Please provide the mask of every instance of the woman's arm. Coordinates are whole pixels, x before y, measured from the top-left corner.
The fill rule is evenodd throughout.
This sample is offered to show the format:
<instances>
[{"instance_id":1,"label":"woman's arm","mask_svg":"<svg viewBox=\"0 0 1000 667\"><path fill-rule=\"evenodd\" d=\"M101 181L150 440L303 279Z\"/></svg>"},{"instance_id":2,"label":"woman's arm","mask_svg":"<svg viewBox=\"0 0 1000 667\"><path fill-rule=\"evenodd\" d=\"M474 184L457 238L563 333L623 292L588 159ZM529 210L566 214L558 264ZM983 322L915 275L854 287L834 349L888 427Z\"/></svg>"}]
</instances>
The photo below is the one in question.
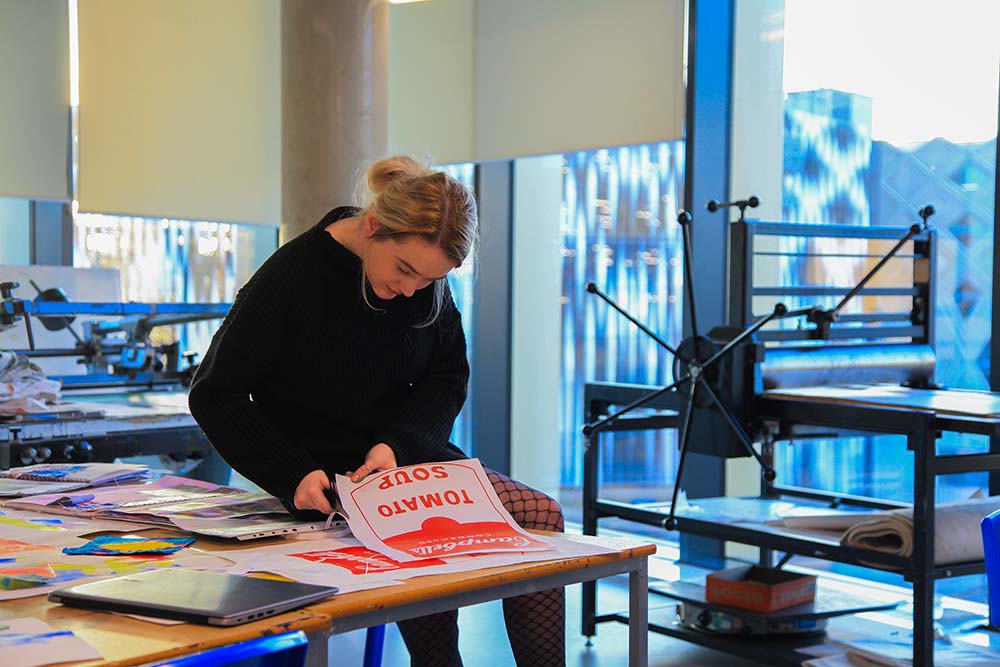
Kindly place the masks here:
<instances>
[{"instance_id":1,"label":"woman's arm","mask_svg":"<svg viewBox=\"0 0 1000 667\"><path fill-rule=\"evenodd\" d=\"M435 460L447 443L455 420L465 402L470 371L466 353L466 341L461 322L461 316L452 299L450 291L446 287L442 307L437 321L430 327L434 347L429 368L425 375L412 385L408 394L394 414L381 424L374 435L372 446L382 443L389 445L395 453L397 465L403 466Z\"/></svg>"},{"instance_id":2,"label":"woman's arm","mask_svg":"<svg viewBox=\"0 0 1000 667\"><path fill-rule=\"evenodd\" d=\"M281 293L287 280L277 280L266 264L239 292L229 313L216 333L192 383L189 398L189 408L215 448L232 467L269 493L283 499L292 499L299 483L307 474L322 467L305 451L293 445L252 400L254 392L266 386L284 343L287 329L291 324L290 299Z\"/></svg>"}]
</instances>

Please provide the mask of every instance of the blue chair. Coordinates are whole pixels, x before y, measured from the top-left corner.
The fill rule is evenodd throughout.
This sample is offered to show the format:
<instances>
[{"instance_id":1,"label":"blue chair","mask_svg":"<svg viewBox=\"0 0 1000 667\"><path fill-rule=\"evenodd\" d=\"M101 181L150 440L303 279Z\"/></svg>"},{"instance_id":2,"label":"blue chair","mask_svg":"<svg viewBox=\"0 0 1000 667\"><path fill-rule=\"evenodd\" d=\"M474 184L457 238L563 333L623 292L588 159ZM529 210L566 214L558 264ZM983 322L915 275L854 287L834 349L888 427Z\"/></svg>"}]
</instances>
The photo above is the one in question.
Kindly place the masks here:
<instances>
[{"instance_id":1,"label":"blue chair","mask_svg":"<svg viewBox=\"0 0 1000 667\"><path fill-rule=\"evenodd\" d=\"M382 625L368 628L366 636L366 640L363 663L363 667L381 667L384 646L385 626Z\"/></svg>"},{"instance_id":2,"label":"blue chair","mask_svg":"<svg viewBox=\"0 0 1000 667\"><path fill-rule=\"evenodd\" d=\"M269 636L207 650L202 652L157 663L150 667L221 667L243 661L255 667L303 667L305 659L308 642L304 632L296 631L277 635Z\"/></svg>"},{"instance_id":3,"label":"blue chair","mask_svg":"<svg viewBox=\"0 0 1000 667\"><path fill-rule=\"evenodd\" d=\"M254 661L246 663L255 667L303 667L305 659L308 641L304 633L299 631L251 640L236 644L224 646L154 664L148 667L221 667L243 661ZM385 626L381 625L367 629L363 667L381 667L384 645Z\"/></svg>"},{"instance_id":4,"label":"blue chair","mask_svg":"<svg viewBox=\"0 0 1000 667\"><path fill-rule=\"evenodd\" d=\"M996 628L1000 628L1000 509L985 517L980 524L983 538L984 556L987 580L990 621L990 625Z\"/></svg>"}]
</instances>

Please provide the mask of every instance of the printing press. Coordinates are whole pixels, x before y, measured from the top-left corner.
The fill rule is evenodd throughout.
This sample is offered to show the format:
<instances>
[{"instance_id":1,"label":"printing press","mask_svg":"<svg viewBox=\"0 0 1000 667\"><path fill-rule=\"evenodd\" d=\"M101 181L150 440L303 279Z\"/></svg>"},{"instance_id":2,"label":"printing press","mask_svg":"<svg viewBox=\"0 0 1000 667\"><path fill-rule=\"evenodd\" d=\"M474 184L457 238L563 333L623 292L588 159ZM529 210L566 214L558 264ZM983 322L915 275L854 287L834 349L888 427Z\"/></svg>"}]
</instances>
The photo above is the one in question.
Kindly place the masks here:
<instances>
[{"instance_id":1,"label":"printing press","mask_svg":"<svg viewBox=\"0 0 1000 667\"><path fill-rule=\"evenodd\" d=\"M913 586L914 664L933 665L934 580L984 572L982 559L944 565L934 563L935 479L939 474L990 471L991 486L1000 462L1000 393L947 389L935 384L934 312L936 237L927 219L934 213L932 205L919 210L920 221L907 229L747 221L743 209L754 206L754 197L737 203L741 217L729 226L729 276L728 323L700 336L692 311L693 333L673 348L593 286L587 288L641 328L674 355L673 382L663 388L593 381L585 385L583 533L596 535L600 518L615 517L686 534L758 546L761 565L781 567L795 554L902 573ZM914 475L912 504L784 485L773 468L775 442L896 434L905 437ZM602 432L677 428L680 451L677 479L670 502L627 503L601 497L598 485ZM856 508L874 511L913 508L913 553L904 556L847 546L834 539L800 535L773 525L744 520L747 515L799 504L809 507ZM684 463L688 451L726 458L753 456L760 470L760 497L755 499L714 498L691 500L697 511L679 501L678 491L685 486ZM698 621L650 611L650 630L759 660L759 647L697 628ZM938 454L938 438L948 431L990 436L989 452ZM596 634L596 623L627 618L620 615L597 616L595 587L584 585L583 634ZM785 654L775 645L774 664L797 664L802 658L792 649L803 641L790 639ZM822 271L823 257L853 265L855 273ZM691 215L681 211L686 263L689 267ZM691 271L687 272L687 306L694 311Z\"/></svg>"},{"instance_id":2,"label":"printing press","mask_svg":"<svg viewBox=\"0 0 1000 667\"><path fill-rule=\"evenodd\" d=\"M30 289L0 274L0 349L14 352L23 364L24 358L41 368L59 390L59 400L0 410L0 469L40 463L103 461L135 456L158 455L164 466L206 481L227 482L229 470L216 454L187 408L187 388L197 367L195 353L183 352L175 337L154 335L155 328L222 318L229 311L229 303L199 303L73 302L59 286L43 286L29 277ZM73 269L54 267L61 275L72 276ZM45 346L53 340L62 344Z\"/></svg>"}]
</instances>

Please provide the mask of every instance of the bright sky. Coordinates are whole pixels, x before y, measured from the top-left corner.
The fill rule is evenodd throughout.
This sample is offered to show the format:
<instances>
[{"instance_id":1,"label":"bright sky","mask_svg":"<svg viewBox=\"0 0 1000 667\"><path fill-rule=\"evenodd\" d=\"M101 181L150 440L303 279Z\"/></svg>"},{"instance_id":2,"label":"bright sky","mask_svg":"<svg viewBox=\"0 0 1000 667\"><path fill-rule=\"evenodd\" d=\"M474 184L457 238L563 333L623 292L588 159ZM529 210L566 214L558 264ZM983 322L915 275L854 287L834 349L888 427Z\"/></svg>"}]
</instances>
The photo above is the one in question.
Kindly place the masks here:
<instances>
[{"instance_id":1,"label":"bright sky","mask_svg":"<svg viewBox=\"0 0 1000 667\"><path fill-rule=\"evenodd\" d=\"M832 88L873 97L872 138L902 145L943 137L955 143L981 142L997 136L1000 75L1000 0L786 0L783 74L785 92Z\"/></svg>"}]
</instances>

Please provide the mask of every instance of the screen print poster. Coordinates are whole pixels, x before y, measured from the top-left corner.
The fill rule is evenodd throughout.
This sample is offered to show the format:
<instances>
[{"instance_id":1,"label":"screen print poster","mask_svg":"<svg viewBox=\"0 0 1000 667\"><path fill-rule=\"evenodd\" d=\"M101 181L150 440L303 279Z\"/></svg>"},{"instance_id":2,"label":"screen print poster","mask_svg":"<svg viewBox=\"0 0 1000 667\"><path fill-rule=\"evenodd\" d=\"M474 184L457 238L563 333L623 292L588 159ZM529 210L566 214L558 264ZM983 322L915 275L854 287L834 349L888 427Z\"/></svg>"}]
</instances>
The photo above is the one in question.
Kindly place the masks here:
<instances>
[{"instance_id":1,"label":"screen print poster","mask_svg":"<svg viewBox=\"0 0 1000 667\"><path fill-rule=\"evenodd\" d=\"M337 475L336 482L339 497L349 517L348 523L355 537L370 549L402 562L429 558L481 553L520 552L550 550L551 546L518 526L499 500L478 459L463 460L401 467L371 475L355 485L348 477Z\"/></svg>"}]
</instances>

